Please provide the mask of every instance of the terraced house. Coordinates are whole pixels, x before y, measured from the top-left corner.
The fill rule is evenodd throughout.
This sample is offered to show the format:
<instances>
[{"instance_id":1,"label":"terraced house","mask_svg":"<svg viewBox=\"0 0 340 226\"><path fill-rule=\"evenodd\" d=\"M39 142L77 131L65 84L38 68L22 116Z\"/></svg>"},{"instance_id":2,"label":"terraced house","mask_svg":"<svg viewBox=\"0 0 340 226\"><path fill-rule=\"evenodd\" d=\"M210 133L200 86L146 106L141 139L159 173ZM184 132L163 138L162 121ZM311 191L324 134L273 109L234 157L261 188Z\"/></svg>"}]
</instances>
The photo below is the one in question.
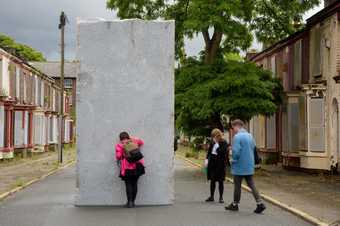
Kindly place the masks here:
<instances>
[{"instance_id":1,"label":"terraced house","mask_svg":"<svg viewBox=\"0 0 340 226\"><path fill-rule=\"evenodd\" d=\"M56 146L58 142L59 130L59 123L58 123L60 108L60 100L61 90L52 78L44 74L21 59L0 48L0 159L5 158L12 158L15 152L21 152L23 153L45 151ZM69 115L68 96L64 93L65 104L64 121L65 125L64 142L67 143L71 141L71 121Z\"/></svg>"},{"instance_id":2,"label":"terraced house","mask_svg":"<svg viewBox=\"0 0 340 226\"><path fill-rule=\"evenodd\" d=\"M274 76L281 79L285 94L284 103L273 117L259 116L251 120L250 128L254 135L262 154L267 160L280 161L286 166L310 169L330 170L340 166L340 138L339 129L340 125L339 114L340 92L340 1L325 1L325 8L307 20L306 28L294 34L259 53L249 58L259 66L271 71Z\"/></svg>"}]
</instances>

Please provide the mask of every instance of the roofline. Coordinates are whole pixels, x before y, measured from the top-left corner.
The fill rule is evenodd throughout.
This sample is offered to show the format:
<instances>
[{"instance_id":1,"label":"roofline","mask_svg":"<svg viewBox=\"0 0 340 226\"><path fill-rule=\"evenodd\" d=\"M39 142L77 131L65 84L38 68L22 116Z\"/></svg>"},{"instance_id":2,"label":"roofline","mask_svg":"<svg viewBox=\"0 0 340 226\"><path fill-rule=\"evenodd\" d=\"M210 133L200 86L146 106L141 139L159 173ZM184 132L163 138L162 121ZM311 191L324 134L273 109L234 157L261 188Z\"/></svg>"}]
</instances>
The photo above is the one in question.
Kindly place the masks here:
<instances>
[{"instance_id":1,"label":"roofline","mask_svg":"<svg viewBox=\"0 0 340 226\"><path fill-rule=\"evenodd\" d=\"M262 55L266 55L273 50L285 47L288 43L293 42L297 39L305 35L305 33L309 32L312 26L329 17L333 15L337 12L340 12L340 2L338 1L337 1L323 9L314 15L307 19L307 23L305 27L301 30L296 32L284 39L279 41L278 42L255 55L248 60L252 61L256 60L258 58L262 58Z\"/></svg>"},{"instance_id":2,"label":"roofline","mask_svg":"<svg viewBox=\"0 0 340 226\"><path fill-rule=\"evenodd\" d=\"M297 39L301 38L303 36L308 32L309 32L309 29L305 28L301 30L294 33L288 37L280 41L279 41L273 45L269 47L264 50L263 50L250 58L249 61L253 61L257 58L261 58L261 55L265 55L272 51L272 50L279 49L285 47L287 43L293 42Z\"/></svg>"},{"instance_id":3,"label":"roofline","mask_svg":"<svg viewBox=\"0 0 340 226\"><path fill-rule=\"evenodd\" d=\"M20 64L24 65L26 69L30 71L31 72L37 72L40 76L54 84L55 82L55 80L51 77L47 75L31 65L26 61L14 55L9 53L2 48L0 48L0 53Z\"/></svg>"}]
</instances>

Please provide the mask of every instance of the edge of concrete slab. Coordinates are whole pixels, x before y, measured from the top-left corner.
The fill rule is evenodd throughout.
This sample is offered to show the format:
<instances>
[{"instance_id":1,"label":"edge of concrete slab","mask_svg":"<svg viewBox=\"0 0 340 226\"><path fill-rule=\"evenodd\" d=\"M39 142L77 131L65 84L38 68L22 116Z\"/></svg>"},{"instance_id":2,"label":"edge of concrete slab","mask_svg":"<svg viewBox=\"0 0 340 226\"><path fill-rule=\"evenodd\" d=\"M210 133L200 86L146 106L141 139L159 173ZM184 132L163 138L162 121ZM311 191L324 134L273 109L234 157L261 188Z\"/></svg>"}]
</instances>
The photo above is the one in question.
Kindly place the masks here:
<instances>
[{"instance_id":1,"label":"edge of concrete slab","mask_svg":"<svg viewBox=\"0 0 340 226\"><path fill-rule=\"evenodd\" d=\"M12 195L17 192L24 189L29 186L46 178L47 177L52 175L64 169L69 167L74 164L75 164L76 161L74 160L72 160L63 166L57 168L49 172L48 173L34 179L28 182L21 186L15 188L7 192L0 194L0 201L4 200L6 198L11 195Z\"/></svg>"},{"instance_id":2,"label":"edge of concrete slab","mask_svg":"<svg viewBox=\"0 0 340 226\"><path fill-rule=\"evenodd\" d=\"M313 216L289 205L282 202L262 193L261 192L261 197L265 200L285 210L290 212L295 215L315 225L322 226L328 226L332 224L320 220L317 218ZM202 167L201 165L190 160L184 157L180 156L175 156L185 161L190 165L198 168ZM251 189L245 185L241 185L243 189L251 193ZM226 181L233 183L232 179L228 177L226 177Z\"/></svg>"}]
</instances>

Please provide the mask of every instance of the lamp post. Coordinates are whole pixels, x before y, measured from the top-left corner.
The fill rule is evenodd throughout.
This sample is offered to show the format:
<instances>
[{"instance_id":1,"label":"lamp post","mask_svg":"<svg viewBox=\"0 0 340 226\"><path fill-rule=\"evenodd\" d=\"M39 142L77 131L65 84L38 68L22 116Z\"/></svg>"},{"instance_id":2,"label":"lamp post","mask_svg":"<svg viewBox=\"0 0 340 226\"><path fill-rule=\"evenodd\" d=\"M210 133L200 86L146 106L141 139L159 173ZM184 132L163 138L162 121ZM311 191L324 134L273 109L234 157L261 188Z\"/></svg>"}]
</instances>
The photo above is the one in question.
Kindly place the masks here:
<instances>
[{"instance_id":1,"label":"lamp post","mask_svg":"<svg viewBox=\"0 0 340 226\"><path fill-rule=\"evenodd\" d=\"M58 27L61 31L61 55L60 74L60 83L61 87L60 104L60 117L59 121L60 126L59 135L59 147L58 158L58 162L61 163L63 162L63 147L64 119L64 50L65 46L64 39L64 33L65 29L64 29L66 24L67 18L64 12L61 12L60 18L60 22Z\"/></svg>"}]
</instances>

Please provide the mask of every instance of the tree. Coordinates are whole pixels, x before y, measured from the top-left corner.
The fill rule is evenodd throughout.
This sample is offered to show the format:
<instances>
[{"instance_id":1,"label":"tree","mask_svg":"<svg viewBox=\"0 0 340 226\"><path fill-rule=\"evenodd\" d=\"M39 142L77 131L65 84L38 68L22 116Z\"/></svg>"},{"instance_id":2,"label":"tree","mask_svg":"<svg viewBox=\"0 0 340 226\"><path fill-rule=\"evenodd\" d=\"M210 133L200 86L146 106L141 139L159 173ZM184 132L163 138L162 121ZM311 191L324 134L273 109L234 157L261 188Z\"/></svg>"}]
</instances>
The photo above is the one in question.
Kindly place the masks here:
<instances>
[{"instance_id":1,"label":"tree","mask_svg":"<svg viewBox=\"0 0 340 226\"><path fill-rule=\"evenodd\" d=\"M30 47L26 45L17 43L11 38L10 37L3 34L0 34L0 48L2 48L11 53L27 61L46 61L42 53L37 51Z\"/></svg>"},{"instance_id":2,"label":"tree","mask_svg":"<svg viewBox=\"0 0 340 226\"><path fill-rule=\"evenodd\" d=\"M277 106L282 100L281 96L282 88L280 81L274 79L269 71L262 70L252 63L229 60L216 60L212 65L207 65L200 61L190 58L185 65L176 71L176 125L190 135L209 135L212 128L218 128L223 129L221 118L222 115L229 115L231 119L239 118L247 121L256 115L270 115L276 112Z\"/></svg>"},{"instance_id":3,"label":"tree","mask_svg":"<svg viewBox=\"0 0 340 226\"><path fill-rule=\"evenodd\" d=\"M162 1L157 0L108 0L107 4L108 8L116 10L120 18L127 18L156 19L160 17L167 19L175 19L176 58L180 63L181 67L176 70L176 125L190 135L208 135L212 127L223 128L221 117L227 115L247 120L256 115L260 114L269 115L275 113L281 101L282 88L279 81L271 77L271 73L258 68L253 64L240 59L238 54L241 50L246 51L252 43L254 30L258 39L266 45L286 37L301 27L293 26L301 22L303 13L318 3L318 0L189 0ZM184 37L192 38L197 35L201 35L204 40L204 47L200 55L195 58L186 58L184 47Z\"/></svg>"},{"instance_id":4,"label":"tree","mask_svg":"<svg viewBox=\"0 0 340 226\"><path fill-rule=\"evenodd\" d=\"M212 64L220 48L225 52L236 52L240 50L245 50L251 45L252 37L249 27L249 23L254 6L251 0L230 0L226 1L206 0L179 0L171 4L166 4L165 1L155 0L135 0L131 1L117 0L109 0L107 3L108 8L116 10L120 18L129 18L133 17L145 19L154 19L160 16L167 19L175 19L176 23L176 54L178 59L183 56L184 36L191 38L195 35L201 34L205 40L204 57L205 64Z\"/></svg>"},{"instance_id":5,"label":"tree","mask_svg":"<svg viewBox=\"0 0 340 226\"><path fill-rule=\"evenodd\" d=\"M307 11L320 3L320 0L257 0L254 9L254 13L255 15L252 21L252 29L254 30L258 40L264 44L264 47L268 47L276 42L285 38L297 31L303 28L303 14Z\"/></svg>"}]
</instances>

